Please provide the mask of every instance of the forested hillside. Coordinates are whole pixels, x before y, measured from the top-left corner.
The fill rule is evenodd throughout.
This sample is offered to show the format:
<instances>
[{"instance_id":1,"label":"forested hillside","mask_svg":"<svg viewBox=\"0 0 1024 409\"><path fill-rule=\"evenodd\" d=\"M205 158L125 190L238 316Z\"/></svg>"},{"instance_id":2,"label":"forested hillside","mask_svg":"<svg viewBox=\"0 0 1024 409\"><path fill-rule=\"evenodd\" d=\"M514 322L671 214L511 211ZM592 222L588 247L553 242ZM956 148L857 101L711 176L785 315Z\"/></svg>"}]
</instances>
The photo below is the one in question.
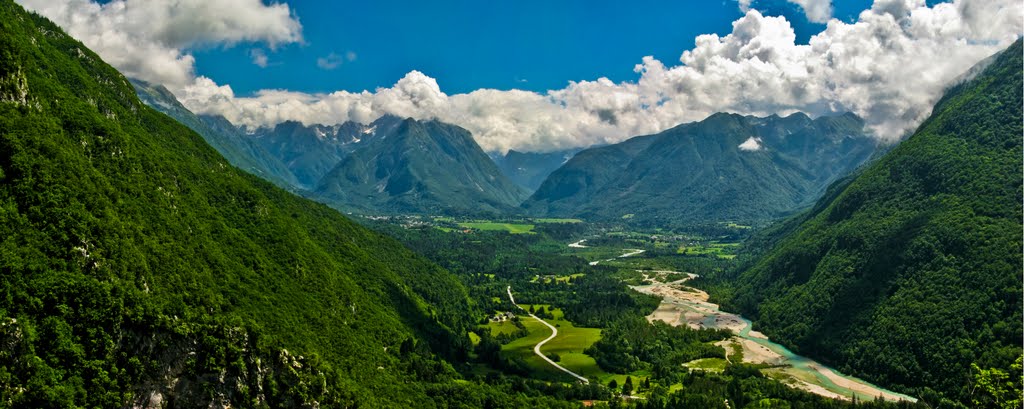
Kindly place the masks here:
<instances>
[{"instance_id":1,"label":"forested hillside","mask_svg":"<svg viewBox=\"0 0 1024 409\"><path fill-rule=\"evenodd\" d=\"M1009 368L1022 354L1022 159L1022 52L1020 40L996 58L988 60L967 75L964 82L950 89L916 133L848 183L839 185L798 224L777 229L783 236L762 240L777 245L737 277L735 283L716 293L727 307L738 308L755 319L756 328L803 354L820 358L841 370L886 385L893 385L932 401L939 401L935 391L970 406L990 406L971 385L980 368L1001 368L1019 388L1021 367Z\"/></svg>"},{"instance_id":2,"label":"forested hillside","mask_svg":"<svg viewBox=\"0 0 1024 409\"><path fill-rule=\"evenodd\" d=\"M444 386L444 394L430 391L458 375L440 357L458 357L468 349L465 331L468 315L466 290L450 273L412 254L395 241L356 225L330 208L295 196L234 167L191 130L139 102L129 81L52 23L7 0L0 2L0 346L0 407L117 407L150 405L260 407L304 406L351 407L430 407L471 386Z\"/></svg>"},{"instance_id":3,"label":"forested hillside","mask_svg":"<svg viewBox=\"0 0 1024 409\"><path fill-rule=\"evenodd\" d=\"M222 116L200 116L196 115L183 106L170 91L161 85L156 85L135 79L129 79L141 101L147 105L170 116L199 134L213 147L233 165L268 180L285 189L293 190L301 186L298 180L284 163L261 146L256 139L244 134Z\"/></svg>"},{"instance_id":4,"label":"forested hillside","mask_svg":"<svg viewBox=\"0 0 1024 409\"><path fill-rule=\"evenodd\" d=\"M637 137L615 145L584 150L552 174L522 206L531 214L562 217L580 217L596 220L619 220L626 218L640 224L653 226L684 225L730 221L757 223L779 218L813 203L828 185L864 163L876 149L875 140L865 134L864 122L852 113L813 119L801 113L786 116L757 117L718 113L698 122L683 124L654 135Z\"/></svg>"}]
</instances>

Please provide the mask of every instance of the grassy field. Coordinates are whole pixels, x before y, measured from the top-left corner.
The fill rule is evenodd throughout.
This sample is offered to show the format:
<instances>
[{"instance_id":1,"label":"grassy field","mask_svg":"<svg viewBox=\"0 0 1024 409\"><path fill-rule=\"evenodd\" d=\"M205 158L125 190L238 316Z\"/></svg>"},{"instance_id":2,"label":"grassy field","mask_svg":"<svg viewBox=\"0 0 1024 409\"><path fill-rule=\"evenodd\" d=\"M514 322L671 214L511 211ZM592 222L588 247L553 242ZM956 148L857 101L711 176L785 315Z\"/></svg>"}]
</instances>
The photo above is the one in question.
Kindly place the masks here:
<instances>
[{"instance_id":1,"label":"grassy field","mask_svg":"<svg viewBox=\"0 0 1024 409\"><path fill-rule=\"evenodd\" d=\"M544 320L558 328L558 336L542 346L542 352L546 354L555 354L560 357L559 364L564 367L583 376L605 384L614 379L620 385L625 382L626 376L631 376L635 384L650 374L644 371L627 374L610 374L601 369L593 358L582 352L600 339L601 330L596 328L581 328L564 319L561 310L556 308L552 312L554 319ZM528 336L521 338L503 346L503 353L520 355L535 373L549 379L567 379L565 375L532 353L534 345L551 335L550 329L528 316L524 316L522 321L529 332ZM538 304L533 307L538 310L542 305L548 309L548 305ZM523 305L523 307L529 309L531 305Z\"/></svg>"},{"instance_id":2,"label":"grassy field","mask_svg":"<svg viewBox=\"0 0 1024 409\"><path fill-rule=\"evenodd\" d=\"M582 220L578 219L566 218L536 218L531 220L536 223L544 223L561 224L582 223Z\"/></svg>"},{"instance_id":3,"label":"grassy field","mask_svg":"<svg viewBox=\"0 0 1024 409\"><path fill-rule=\"evenodd\" d=\"M492 336L496 336L503 333L508 334L512 334L518 331L518 327L515 326L515 324L509 321L497 322L489 322L486 326L490 328ZM527 316L522 319L524 323L527 321L532 321L532 319Z\"/></svg>"},{"instance_id":4,"label":"grassy field","mask_svg":"<svg viewBox=\"0 0 1024 409\"><path fill-rule=\"evenodd\" d=\"M727 361L721 358L705 358L692 361L685 364L688 368L706 370L704 371L719 372L724 371Z\"/></svg>"},{"instance_id":5,"label":"grassy field","mask_svg":"<svg viewBox=\"0 0 1024 409\"><path fill-rule=\"evenodd\" d=\"M557 282L568 282L570 279L584 276L586 274L580 273L568 275L563 276L547 277L535 277L529 282L536 282L541 281L546 284L551 282L553 280Z\"/></svg>"},{"instance_id":6,"label":"grassy field","mask_svg":"<svg viewBox=\"0 0 1024 409\"><path fill-rule=\"evenodd\" d=\"M706 245L680 246L677 252L680 254L697 255L714 255L720 258L727 259L731 259L736 257L736 252L739 246L739 243L726 243L712 242Z\"/></svg>"},{"instance_id":7,"label":"grassy field","mask_svg":"<svg viewBox=\"0 0 1024 409\"><path fill-rule=\"evenodd\" d=\"M513 234L534 234L533 230L535 225L531 224L509 223L485 222L459 222L459 226L472 229L484 231L507 231Z\"/></svg>"},{"instance_id":8,"label":"grassy field","mask_svg":"<svg viewBox=\"0 0 1024 409\"><path fill-rule=\"evenodd\" d=\"M528 332L527 336L515 340L502 346L502 353L511 356L519 356L524 360L533 373L547 379L568 381L569 377L548 364L548 363L533 353L533 346L542 341L550 335L551 331L541 323L527 316L521 321L524 325Z\"/></svg>"},{"instance_id":9,"label":"grassy field","mask_svg":"<svg viewBox=\"0 0 1024 409\"><path fill-rule=\"evenodd\" d=\"M601 369L593 358L582 352L601 339L601 330L597 328L581 328L564 319L563 312L557 308L553 309L547 304L520 304L528 311L532 306L536 312L542 307L550 310L553 318L544 320L558 329L558 336L543 345L541 351L546 354L554 354L559 356L558 364L595 382L606 385L613 380L621 387L629 376L634 384L638 386L651 374L647 370L635 371L628 374L612 374ZM502 346L502 354L521 357L531 371L531 377L553 381L574 382L573 378L555 368L533 353L534 346L551 335L551 329L526 314L521 314L521 322L528 331L528 335ZM718 367L720 361L723 369L725 360L706 359L693 362L712 370ZM491 322L492 334L497 334L501 324ZM634 392L637 396L646 397L648 390ZM666 385L672 390L681 389L681 384Z\"/></svg>"},{"instance_id":10,"label":"grassy field","mask_svg":"<svg viewBox=\"0 0 1024 409\"><path fill-rule=\"evenodd\" d=\"M563 253L577 256L585 259L591 261L605 260L615 258L627 252L623 248L605 247L567 248Z\"/></svg>"}]
</instances>

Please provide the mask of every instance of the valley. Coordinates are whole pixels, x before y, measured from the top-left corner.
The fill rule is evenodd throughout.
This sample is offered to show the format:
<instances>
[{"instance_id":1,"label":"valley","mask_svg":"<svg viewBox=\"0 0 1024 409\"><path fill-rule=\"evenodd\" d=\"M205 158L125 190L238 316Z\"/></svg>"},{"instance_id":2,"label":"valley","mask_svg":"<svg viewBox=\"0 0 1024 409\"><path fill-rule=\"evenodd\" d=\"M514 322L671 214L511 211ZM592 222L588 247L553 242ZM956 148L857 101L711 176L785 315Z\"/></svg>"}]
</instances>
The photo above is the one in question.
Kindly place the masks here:
<instances>
[{"instance_id":1,"label":"valley","mask_svg":"<svg viewBox=\"0 0 1024 409\"><path fill-rule=\"evenodd\" d=\"M604 66L566 32L599 27L602 56L621 58L614 47L655 46L665 25L648 24L635 42L594 22L610 10L522 10L544 22L528 29L501 1L477 11L430 3L426 20L411 2L372 16L373 1L357 5L342 25L321 2L192 2L0 0L0 408L172 408L677 409L1019 409L1024 401L1024 58L1024 5L1006 1L874 2L872 6L788 1L807 22L749 1L684 4L669 26L684 31L688 16L715 17L723 30L698 36L673 67L647 55L626 80L560 72L559 56ZM510 72L453 75L487 49L501 50ZM665 17L629 4L635 14L614 13L621 24ZM455 65L430 45L437 30L460 58ZM392 87L350 87L410 68ZM365 20L384 36L341 33ZM497 28L523 50L476 34ZM535 38L554 21L579 25ZM408 60L386 69L376 65L397 55ZM478 50L460 49L468 33ZM541 61L528 80L519 74Z\"/></svg>"},{"instance_id":2,"label":"valley","mask_svg":"<svg viewBox=\"0 0 1024 409\"><path fill-rule=\"evenodd\" d=\"M916 402L914 397L889 391L795 354L752 329L752 323L741 316L719 310L707 293L688 284L700 274L717 273L736 263L735 255L710 252L686 252L685 248L728 247L748 233L744 226L726 223L720 226L735 235L711 237L660 230L639 230L622 225L609 225L580 222L571 224L536 224L541 229L531 236L507 230L442 231L436 227L422 226L412 229L433 236L468 238L481 244L502 236L501 241L532 242L529 265L558 265L556 260L575 259L570 268L526 268L536 274L507 273L479 276L478 285L470 285L470 292L493 308L484 325L469 333L481 358L492 347L500 369L542 380L608 386L630 399L649 399L685 389L693 377L718 376L730 366L743 365L766 380L830 399L867 401ZM669 356L640 358L642 365L622 367L607 363L600 345L610 334L617 339L627 336L614 327L635 319L653 326L663 322L681 331L707 332L708 340L679 349L694 351L663 361ZM637 300L634 308L616 309L605 318L588 317L591 309L600 307L602 297L628 296ZM583 294L578 287L588 280L600 280L607 286L605 294ZM576 239L553 242L550 236L558 231L545 230L545 226L573 227L567 235ZM444 224L463 223L453 218L418 218ZM492 338L501 346L485 347ZM628 381L631 386L626 392L619 389ZM509 223L530 223L528 219ZM488 252L504 247L498 244Z\"/></svg>"},{"instance_id":3,"label":"valley","mask_svg":"<svg viewBox=\"0 0 1024 409\"><path fill-rule=\"evenodd\" d=\"M644 273L644 281L650 284L630 287L642 293L660 296L662 300L657 310L648 316L648 320L658 320L674 325L686 325L695 329L704 328L727 329L736 335L720 344L728 351L737 349L742 362L765 366L764 372L771 377L798 388L827 397L850 400L855 394L859 400L871 400L879 397L894 401L904 400L914 402L916 398L882 389L856 378L843 375L826 366L804 357L794 354L783 346L770 341L766 336L752 329L752 323L739 315L721 311L717 305L708 302L708 294L703 291L684 285L696 275L669 271L656 271L650 276Z\"/></svg>"}]
</instances>

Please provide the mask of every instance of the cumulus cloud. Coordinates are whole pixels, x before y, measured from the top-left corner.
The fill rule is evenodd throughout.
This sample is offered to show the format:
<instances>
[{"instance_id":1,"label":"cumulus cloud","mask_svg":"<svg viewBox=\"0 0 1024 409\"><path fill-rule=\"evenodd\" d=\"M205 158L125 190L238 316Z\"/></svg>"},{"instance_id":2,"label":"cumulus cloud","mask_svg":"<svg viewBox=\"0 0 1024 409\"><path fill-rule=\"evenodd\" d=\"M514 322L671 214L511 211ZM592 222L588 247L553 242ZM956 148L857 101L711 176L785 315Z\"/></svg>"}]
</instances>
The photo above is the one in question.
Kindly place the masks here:
<instances>
[{"instance_id":1,"label":"cumulus cloud","mask_svg":"<svg viewBox=\"0 0 1024 409\"><path fill-rule=\"evenodd\" d=\"M254 64L262 68L268 67L268 57L264 50L257 48L250 50L249 54Z\"/></svg>"},{"instance_id":2,"label":"cumulus cloud","mask_svg":"<svg viewBox=\"0 0 1024 409\"><path fill-rule=\"evenodd\" d=\"M783 17L766 16L753 9L735 21L728 35L700 35L674 66L646 56L635 67L637 80L616 83L605 78L570 83L564 88L541 93L526 91L481 89L465 94L447 95L433 78L415 70L390 87L370 91L311 94L268 89L247 97L235 96L231 88L201 76L167 84L185 105L196 112L222 114L234 123L250 127L269 126L286 120L330 124L351 120L367 123L386 113L422 119L434 118L470 129L484 150L546 151L620 141L632 136L653 133L721 111L759 115L788 114L799 110L813 115L850 111L862 117L878 138L892 142L910 131L924 119L945 88L973 64L1009 45L1022 32L1024 5L1017 0L957 0L928 7L923 0L878 0L853 23L830 19L824 29L805 44L798 44L791 24ZM298 40L300 33L262 37L203 36L225 42L247 38L272 44ZM140 67L113 61L115 65L131 74L149 69L144 79L159 77L159 65ZM93 36L82 40L110 61L102 38ZM166 45L170 42L147 40L175 53L168 59L192 57ZM73 35L81 19L54 18L59 24L71 24ZM826 2L800 1L806 11Z\"/></svg>"},{"instance_id":3,"label":"cumulus cloud","mask_svg":"<svg viewBox=\"0 0 1024 409\"><path fill-rule=\"evenodd\" d=\"M799 5L803 10L808 20L812 22L821 23L825 23L832 18L832 7L831 0L788 0L789 3ZM740 10L746 13L751 9L753 0L737 0Z\"/></svg>"},{"instance_id":4,"label":"cumulus cloud","mask_svg":"<svg viewBox=\"0 0 1024 409\"><path fill-rule=\"evenodd\" d=\"M809 21L820 23L825 23L831 19L833 11L832 7L831 0L790 0L790 2L799 5L804 11Z\"/></svg>"},{"instance_id":5,"label":"cumulus cloud","mask_svg":"<svg viewBox=\"0 0 1024 409\"><path fill-rule=\"evenodd\" d=\"M739 145L738 146L739 149L745 151L757 151L762 149L761 138L752 136Z\"/></svg>"},{"instance_id":6,"label":"cumulus cloud","mask_svg":"<svg viewBox=\"0 0 1024 409\"><path fill-rule=\"evenodd\" d=\"M261 0L115 0L102 5L90 0L17 0L25 7L49 18L127 75L175 88L189 84L195 80L194 67L195 59L186 50L196 47L225 45L229 46L242 42L262 42L273 48L282 44L302 41L301 24L286 4L264 5ZM255 55L251 55L258 66L259 62Z\"/></svg>"}]
</instances>

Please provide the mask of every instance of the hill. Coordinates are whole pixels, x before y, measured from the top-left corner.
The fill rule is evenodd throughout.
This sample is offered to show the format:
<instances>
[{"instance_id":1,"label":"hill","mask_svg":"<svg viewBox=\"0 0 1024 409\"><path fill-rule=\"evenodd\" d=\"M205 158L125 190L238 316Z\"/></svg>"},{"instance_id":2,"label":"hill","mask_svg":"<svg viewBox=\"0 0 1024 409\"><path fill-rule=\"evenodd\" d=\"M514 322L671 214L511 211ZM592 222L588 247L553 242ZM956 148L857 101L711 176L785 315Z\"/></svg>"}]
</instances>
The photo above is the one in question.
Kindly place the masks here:
<instances>
[{"instance_id":1,"label":"hill","mask_svg":"<svg viewBox=\"0 0 1024 409\"><path fill-rule=\"evenodd\" d=\"M758 329L802 354L818 357L844 371L884 385L893 385L926 398L938 392L972 406L971 366L1007 369L1022 353L1022 207L1022 50L1020 40L1008 50L974 70L964 82L950 89L917 132L847 183L840 185L811 211L778 230L781 235L761 241L776 244L717 295L726 304L754 318Z\"/></svg>"},{"instance_id":2,"label":"hill","mask_svg":"<svg viewBox=\"0 0 1024 409\"><path fill-rule=\"evenodd\" d=\"M617 219L628 217L645 224L665 225L728 221L757 222L781 217L812 203L830 183L864 163L876 149L875 141L865 134L863 121L851 114L812 119L800 113L785 117L772 116L763 118L720 113L698 122L681 125L658 134L633 138L619 144L584 150L551 175L522 206L532 214L557 217L581 217L593 219Z\"/></svg>"},{"instance_id":3,"label":"hill","mask_svg":"<svg viewBox=\"0 0 1024 409\"><path fill-rule=\"evenodd\" d=\"M0 346L0 407L193 407L204 406L265 407L432 407L435 401L428 392L431 382L446 382L456 374L440 357L457 357L468 349L465 331L468 314L466 289L450 273L416 256L391 239L358 226L330 208L293 195L233 166L193 131L140 102L131 84L99 57L48 20L6 0L0 1Z\"/></svg>"},{"instance_id":4,"label":"hill","mask_svg":"<svg viewBox=\"0 0 1024 409\"><path fill-rule=\"evenodd\" d=\"M484 212L502 213L513 211L526 195L524 190L507 179L465 129L434 120L424 121L405 119L385 131L377 130L373 139L363 142L322 178L315 190L317 199L339 207L371 212L444 214L449 213L467 213L474 214Z\"/></svg>"},{"instance_id":5,"label":"hill","mask_svg":"<svg viewBox=\"0 0 1024 409\"><path fill-rule=\"evenodd\" d=\"M284 163L267 151L251 137L246 135L222 116L200 116L196 115L183 106L170 91L161 85L156 85L137 79L129 79L141 101L147 105L170 116L199 134L213 147L233 165L270 181L282 188L293 189L299 187L299 182Z\"/></svg>"}]
</instances>

